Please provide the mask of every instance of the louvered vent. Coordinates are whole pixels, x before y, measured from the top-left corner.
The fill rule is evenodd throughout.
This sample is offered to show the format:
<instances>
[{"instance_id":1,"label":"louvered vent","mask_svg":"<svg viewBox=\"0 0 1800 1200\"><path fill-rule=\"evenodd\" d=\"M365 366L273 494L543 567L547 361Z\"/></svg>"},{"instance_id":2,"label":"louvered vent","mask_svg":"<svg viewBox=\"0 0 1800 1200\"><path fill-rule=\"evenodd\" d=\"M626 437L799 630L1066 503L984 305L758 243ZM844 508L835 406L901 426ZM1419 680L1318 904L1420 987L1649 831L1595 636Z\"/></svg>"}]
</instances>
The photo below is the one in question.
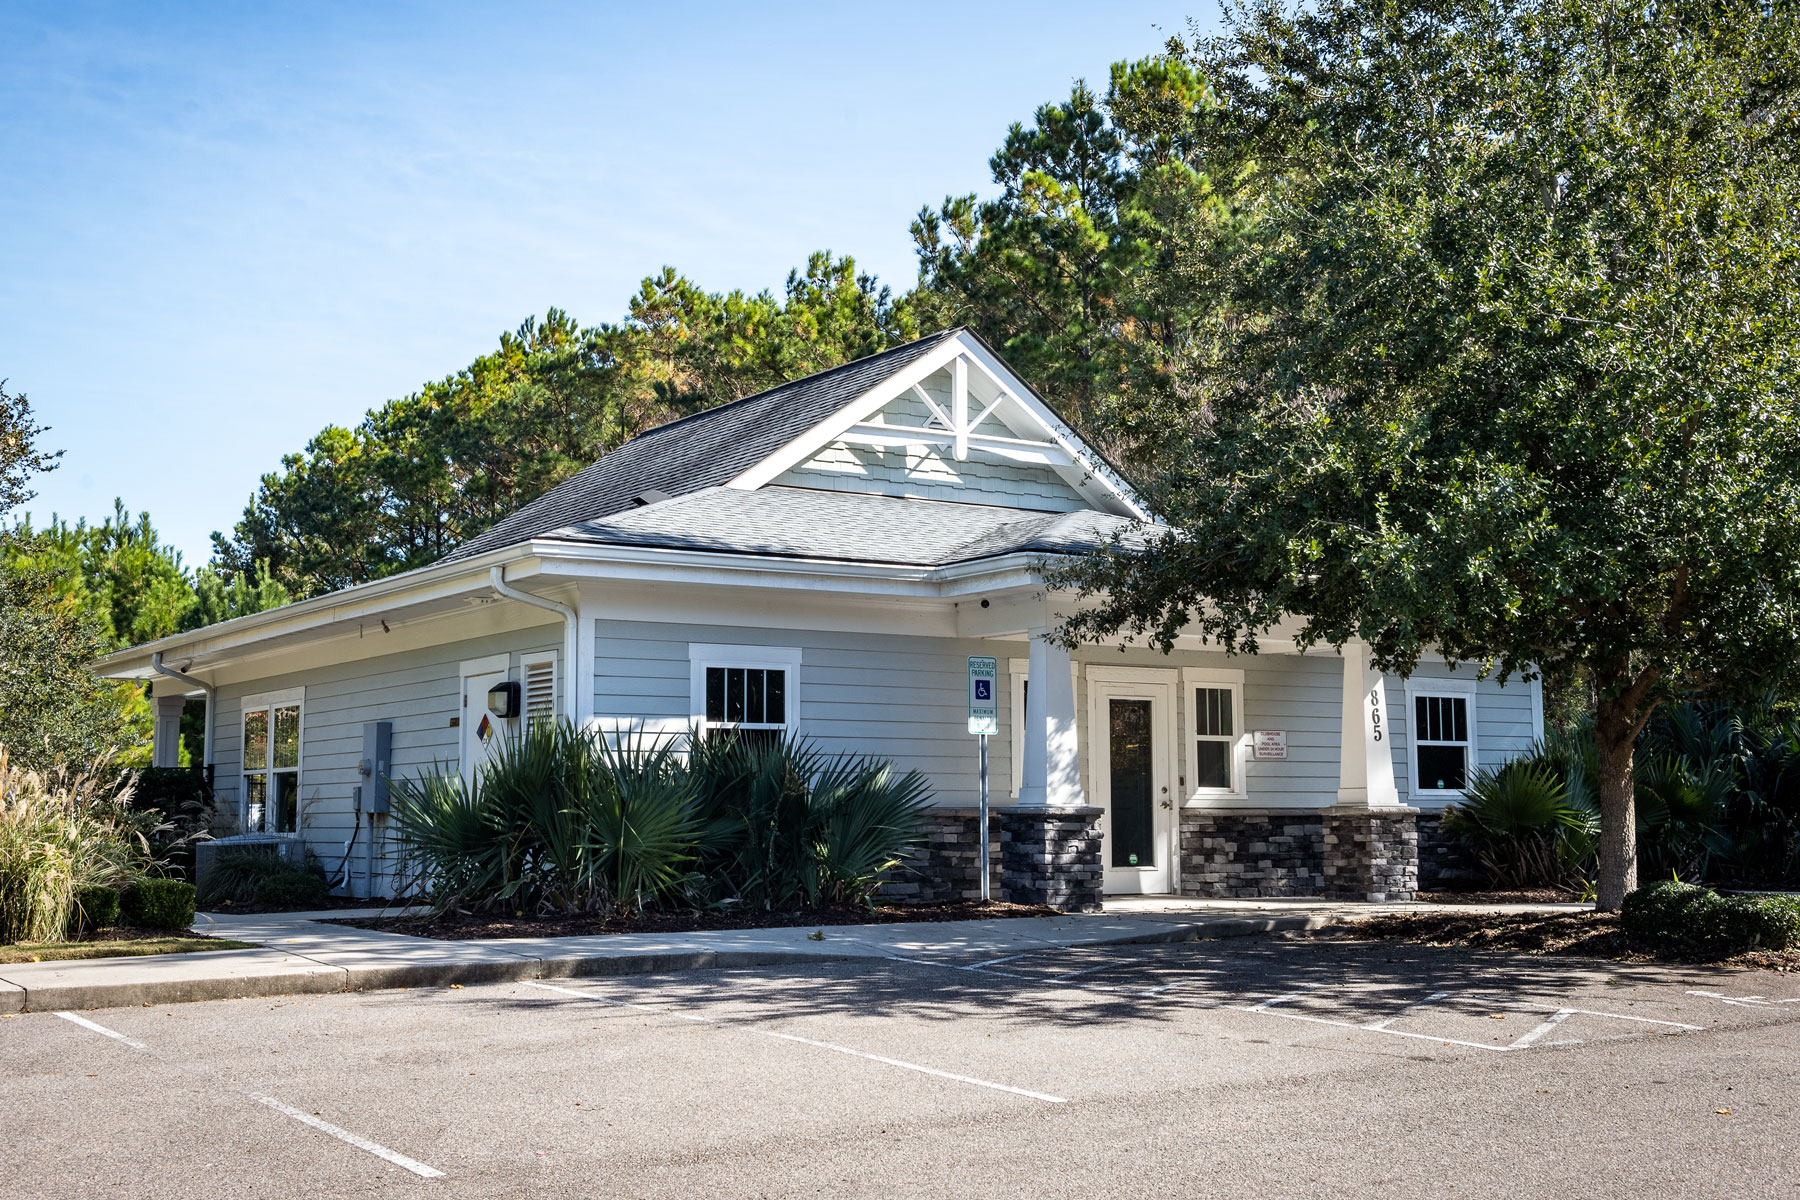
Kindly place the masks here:
<instances>
[{"instance_id":1,"label":"louvered vent","mask_svg":"<svg viewBox=\"0 0 1800 1200\"><path fill-rule=\"evenodd\" d=\"M551 660L526 664L524 668L523 706L528 728L534 727L541 722L554 720L556 711L556 693L555 662Z\"/></svg>"}]
</instances>

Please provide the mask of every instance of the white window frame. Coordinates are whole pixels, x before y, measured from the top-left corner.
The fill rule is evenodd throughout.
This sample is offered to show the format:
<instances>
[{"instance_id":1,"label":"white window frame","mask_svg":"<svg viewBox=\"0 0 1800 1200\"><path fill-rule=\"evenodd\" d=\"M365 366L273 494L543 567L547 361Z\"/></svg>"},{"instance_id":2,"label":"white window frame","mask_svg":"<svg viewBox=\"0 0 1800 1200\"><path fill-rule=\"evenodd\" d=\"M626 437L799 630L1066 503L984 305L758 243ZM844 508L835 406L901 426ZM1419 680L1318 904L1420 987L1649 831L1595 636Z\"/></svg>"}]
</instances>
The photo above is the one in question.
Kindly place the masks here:
<instances>
[{"instance_id":1,"label":"white window frame","mask_svg":"<svg viewBox=\"0 0 1800 1200\"><path fill-rule=\"evenodd\" d=\"M1186 785L1183 789L1185 804L1198 806L1214 800L1240 800L1248 797L1247 770L1251 738L1244 719L1243 698L1245 672L1241 669L1184 667L1182 671L1182 688L1181 701ZM1231 787L1223 788L1198 786L1197 716L1194 694L1199 687L1230 691L1233 731L1230 741Z\"/></svg>"},{"instance_id":2,"label":"white window frame","mask_svg":"<svg viewBox=\"0 0 1800 1200\"><path fill-rule=\"evenodd\" d=\"M1465 745L1465 784L1479 768L1478 736L1478 683L1472 679L1430 679L1410 678L1405 681L1407 768L1407 795L1415 802L1436 800L1455 801L1466 795L1466 789L1422 789L1419 784L1418 748L1421 742L1416 717L1416 699L1432 697L1464 699L1467 707L1468 739L1466 743L1432 741L1433 745Z\"/></svg>"},{"instance_id":3,"label":"white window frame","mask_svg":"<svg viewBox=\"0 0 1800 1200\"><path fill-rule=\"evenodd\" d=\"M254 772L272 778L276 769L271 766L274 744L273 712L278 708L293 707L299 708L296 765L292 770L295 780L295 830L291 833L277 833L273 836L302 836L301 799L304 764L306 721L305 690L304 686L245 695L238 703L239 771L239 828L246 833L268 833L267 829L252 831L248 828L248 778ZM261 710L268 714L267 752L269 757L261 768L251 768L247 762L248 739L245 726L248 715ZM267 825L268 799L274 793L266 784L264 818Z\"/></svg>"},{"instance_id":4,"label":"white window frame","mask_svg":"<svg viewBox=\"0 0 1800 1200\"><path fill-rule=\"evenodd\" d=\"M693 728L703 735L709 728L737 728L729 724L708 723L706 712L706 670L711 667L780 670L785 672L785 720L780 726L766 723L742 726L753 729L767 729L791 732L800 726L802 648L732 644L690 643L690 718Z\"/></svg>"}]
</instances>

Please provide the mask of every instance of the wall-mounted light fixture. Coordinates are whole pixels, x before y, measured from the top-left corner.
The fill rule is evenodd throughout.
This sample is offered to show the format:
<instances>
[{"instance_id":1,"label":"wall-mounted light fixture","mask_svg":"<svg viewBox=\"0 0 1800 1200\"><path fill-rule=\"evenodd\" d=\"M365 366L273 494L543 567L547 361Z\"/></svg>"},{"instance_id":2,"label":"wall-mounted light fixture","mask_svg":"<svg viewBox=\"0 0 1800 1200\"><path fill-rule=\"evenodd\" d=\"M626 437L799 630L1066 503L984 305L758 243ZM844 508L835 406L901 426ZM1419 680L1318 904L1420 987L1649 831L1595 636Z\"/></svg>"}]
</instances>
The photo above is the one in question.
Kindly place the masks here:
<instances>
[{"instance_id":1,"label":"wall-mounted light fixture","mask_svg":"<svg viewBox=\"0 0 1800 1200\"><path fill-rule=\"evenodd\" d=\"M490 714L503 719L515 719L520 715L521 685L515 681L505 681L494 686L487 692L487 706Z\"/></svg>"}]
</instances>

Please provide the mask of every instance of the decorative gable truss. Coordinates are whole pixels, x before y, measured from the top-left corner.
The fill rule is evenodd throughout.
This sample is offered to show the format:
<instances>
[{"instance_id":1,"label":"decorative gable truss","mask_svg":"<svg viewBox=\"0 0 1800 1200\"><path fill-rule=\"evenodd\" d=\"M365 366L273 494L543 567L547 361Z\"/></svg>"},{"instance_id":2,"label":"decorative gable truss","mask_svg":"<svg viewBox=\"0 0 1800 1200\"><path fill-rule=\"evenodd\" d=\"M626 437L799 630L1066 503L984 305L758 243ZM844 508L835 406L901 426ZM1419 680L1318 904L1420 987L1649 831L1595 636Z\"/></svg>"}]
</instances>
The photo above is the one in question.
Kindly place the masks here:
<instances>
[{"instance_id":1,"label":"decorative gable truss","mask_svg":"<svg viewBox=\"0 0 1800 1200\"><path fill-rule=\"evenodd\" d=\"M1127 484L978 339L965 330L852 401L800 437L729 482L730 487L752 491L768 485L834 446L910 451L924 449L960 462L984 460L1052 471L1093 509L1150 520L1148 511Z\"/></svg>"}]
</instances>

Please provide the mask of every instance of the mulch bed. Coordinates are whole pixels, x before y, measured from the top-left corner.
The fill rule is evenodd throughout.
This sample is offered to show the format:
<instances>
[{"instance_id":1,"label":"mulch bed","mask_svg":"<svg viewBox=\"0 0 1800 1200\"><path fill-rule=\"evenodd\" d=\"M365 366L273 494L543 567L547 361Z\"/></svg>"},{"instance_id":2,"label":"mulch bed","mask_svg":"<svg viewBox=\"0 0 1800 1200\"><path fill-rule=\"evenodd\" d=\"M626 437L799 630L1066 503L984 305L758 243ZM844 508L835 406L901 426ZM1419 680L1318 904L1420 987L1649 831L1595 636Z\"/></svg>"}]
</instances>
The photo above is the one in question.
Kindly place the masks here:
<instances>
[{"instance_id":1,"label":"mulch bed","mask_svg":"<svg viewBox=\"0 0 1800 1200\"><path fill-rule=\"evenodd\" d=\"M362 898L327 896L321 901L304 905L266 905L253 902L239 903L227 901L208 907L203 906L204 911L221 914L242 915L253 915L350 909L380 908L391 906L393 902L385 898Z\"/></svg>"},{"instance_id":2,"label":"mulch bed","mask_svg":"<svg viewBox=\"0 0 1800 1200\"><path fill-rule=\"evenodd\" d=\"M1556 913L1391 914L1336 923L1323 931L1327 936L1358 940L1388 940L1466 949L1582 957L1626 962L1689 961L1637 947L1619 926L1618 914L1583 911ZM1721 966L1800 972L1800 950L1781 951L1755 951L1711 964Z\"/></svg>"},{"instance_id":3,"label":"mulch bed","mask_svg":"<svg viewBox=\"0 0 1800 1200\"><path fill-rule=\"evenodd\" d=\"M1062 915L1050 907L990 902L968 901L915 906L885 905L872 908L850 906L792 911L769 911L737 908L697 913L650 912L636 915L562 914L543 916L449 913L434 917L405 916L337 919L327 923L435 939L454 940L640 933L678 933L773 928L817 928L827 926L958 921Z\"/></svg>"},{"instance_id":4,"label":"mulch bed","mask_svg":"<svg viewBox=\"0 0 1800 1200\"><path fill-rule=\"evenodd\" d=\"M1454 905L1458 904L1477 905L1510 904L1567 904L1580 902L1580 898L1568 892L1551 889L1532 889L1528 890L1469 892L1420 892L1416 899L1422 903Z\"/></svg>"}]
</instances>

